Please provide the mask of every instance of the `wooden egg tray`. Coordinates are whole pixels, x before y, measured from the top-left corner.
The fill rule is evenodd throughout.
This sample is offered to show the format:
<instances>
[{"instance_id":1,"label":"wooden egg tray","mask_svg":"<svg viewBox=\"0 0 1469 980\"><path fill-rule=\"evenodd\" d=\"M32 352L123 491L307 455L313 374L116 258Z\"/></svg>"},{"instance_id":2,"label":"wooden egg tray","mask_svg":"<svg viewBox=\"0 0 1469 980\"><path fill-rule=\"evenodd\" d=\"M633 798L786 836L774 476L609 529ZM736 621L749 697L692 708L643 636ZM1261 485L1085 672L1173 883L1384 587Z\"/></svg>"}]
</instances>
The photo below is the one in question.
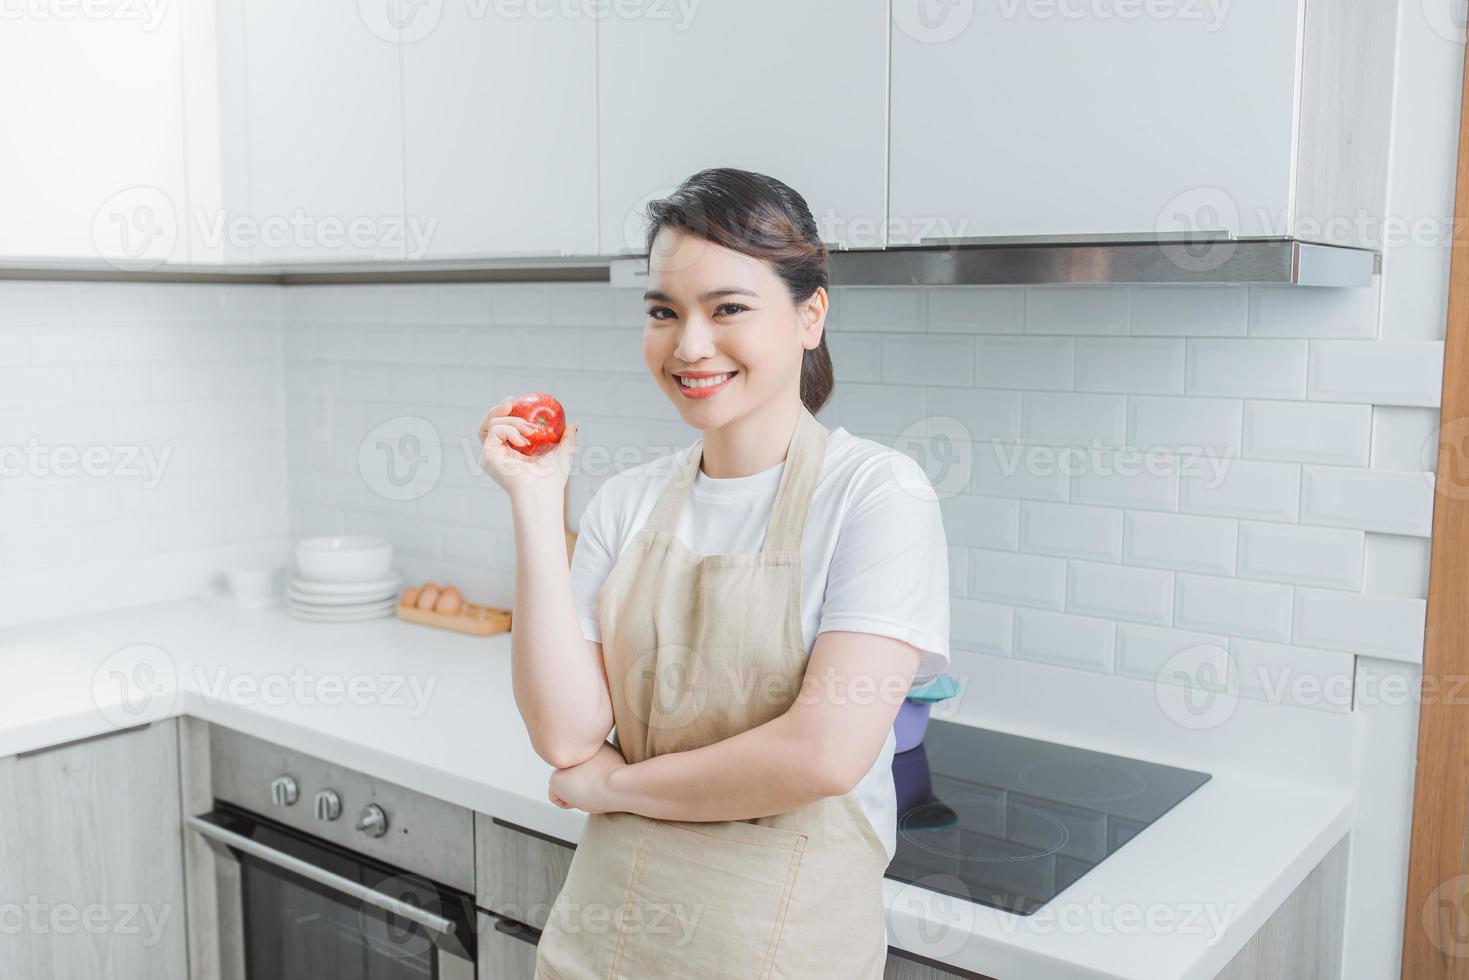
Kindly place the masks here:
<instances>
[{"instance_id":1,"label":"wooden egg tray","mask_svg":"<svg viewBox=\"0 0 1469 980\"><path fill-rule=\"evenodd\" d=\"M448 614L402 604L400 596L400 602L396 609L396 615L403 620L444 628L475 635L493 635L509 631L511 627L511 610L465 602L457 614Z\"/></svg>"}]
</instances>

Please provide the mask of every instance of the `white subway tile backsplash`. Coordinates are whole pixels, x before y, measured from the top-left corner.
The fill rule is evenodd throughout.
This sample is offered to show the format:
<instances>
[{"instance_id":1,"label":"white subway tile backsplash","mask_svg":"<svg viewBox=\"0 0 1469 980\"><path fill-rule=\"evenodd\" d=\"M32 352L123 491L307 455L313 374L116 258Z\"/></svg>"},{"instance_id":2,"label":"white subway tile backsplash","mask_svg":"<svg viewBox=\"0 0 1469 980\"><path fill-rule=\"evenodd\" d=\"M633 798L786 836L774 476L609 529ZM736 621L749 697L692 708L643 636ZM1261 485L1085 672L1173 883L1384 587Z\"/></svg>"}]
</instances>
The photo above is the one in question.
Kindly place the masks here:
<instances>
[{"instance_id":1,"label":"white subway tile backsplash","mask_svg":"<svg viewBox=\"0 0 1469 980\"><path fill-rule=\"evenodd\" d=\"M1053 446L1112 447L1120 446L1124 438L1126 418L1126 400L1123 396L1024 391L1022 395L1022 436L1027 442Z\"/></svg>"},{"instance_id":2,"label":"white subway tile backsplash","mask_svg":"<svg viewBox=\"0 0 1469 980\"><path fill-rule=\"evenodd\" d=\"M1072 561L1068 566L1066 610L1070 612L1109 618L1168 625L1172 620L1173 573L1152 569L1112 564Z\"/></svg>"},{"instance_id":3,"label":"white subway tile backsplash","mask_svg":"<svg viewBox=\"0 0 1469 980\"><path fill-rule=\"evenodd\" d=\"M1204 462L1185 471L1180 479L1180 510L1189 513L1279 521L1296 521L1300 491L1300 467L1291 464L1231 459Z\"/></svg>"},{"instance_id":4,"label":"white subway tile backsplash","mask_svg":"<svg viewBox=\"0 0 1469 980\"><path fill-rule=\"evenodd\" d=\"M979 444L992 440L1014 441L1019 438L1021 429L1021 392L1011 391L935 387L924 390L928 416L933 419L949 418L958 420L978 452Z\"/></svg>"},{"instance_id":5,"label":"white subway tile backsplash","mask_svg":"<svg viewBox=\"0 0 1469 980\"><path fill-rule=\"evenodd\" d=\"M1036 390L1068 390L1072 389L1075 342L1072 338L1021 337L984 337L975 340L974 384L983 387Z\"/></svg>"},{"instance_id":6,"label":"white subway tile backsplash","mask_svg":"<svg viewBox=\"0 0 1469 980\"><path fill-rule=\"evenodd\" d=\"M1395 405L1436 406L1440 400L1443 370L1443 344L1438 342L1317 341L1311 343L1308 396L1314 400Z\"/></svg>"},{"instance_id":7,"label":"white subway tile backsplash","mask_svg":"<svg viewBox=\"0 0 1469 980\"><path fill-rule=\"evenodd\" d=\"M1106 506L1160 510L1178 510L1178 501L1180 461L1163 454L1124 449L1116 452L1086 456L1071 477L1070 498L1071 502Z\"/></svg>"},{"instance_id":8,"label":"white subway tile backsplash","mask_svg":"<svg viewBox=\"0 0 1469 980\"><path fill-rule=\"evenodd\" d=\"M884 338L880 335L830 332L825 337L835 374L842 382L880 383L882 379ZM590 354L585 348L586 340L584 335L583 343L585 363L591 363Z\"/></svg>"},{"instance_id":9,"label":"white subway tile backsplash","mask_svg":"<svg viewBox=\"0 0 1469 980\"><path fill-rule=\"evenodd\" d=\"M1430 552L1430 538L1374 533L1365 534L1365 579L1364 590L1367 594L1419 599L1426 598L1429 578Z\"/></svg>"},{"instance_id":10,"label":"white subway tile backsplash","mask_svg":"<svg viewBox=\"0 0 1469 980\"><path fill-rule=\"evenodd\" d=\"M1019 538L1020 502L1016 500L981 496L961 493L940 500L941 515L949 544L999 550L1016 550Z\"/></svg>"},{"instance_id":11,"label":"white subway tile backsplash","mask_svg":"<svg viewBox=\"0 0 1469 980\"><path fill-rule=\"evenodd\" d=\"M1059 559L986 549L971 549L969 556L969 596L994 602L1060 610L1065 606L1066 562Z\"/></svg>"},{"instance_id":12,"label":"white subway tile backsplash","mask_svg":"<svg viewBox=\"0 0 1469 980\"><path fill-rule=\"evenodd\" d=\"M1287 642L1291 640L1292 589L1282 585L1179 573L1176 577L1174 625L1186 629Z\"/></svg>"},{"instance_id":13,"label":"white subway tile backsplash","mask_svg":"<svg viewBox=\"0 0 1469 980\"><path fill-rule=\"evenodd\" d=\"M491 322L498 325L520 327L550 325L550 287L543 284L497 284L492 292L491 309Z\"/></svg>"},{"instance_id":14,"label":"white subway tile backsplash","mask_svg":"<svg viewBox=\"0 0 1469 980\"><path fill-rule=\"evenodd\" d=\"M1025 552L1066 557L1116 561L1120 557L1123 511L1115 509L1068 504L1027 501L1019 504L1019 548Z\"/></svg>"},{"instance_id":15,"label":"white subway tile backsplash","mask_svg":"<svg viewBox=\"0 0 1469 980\"><path fill-rule=\"evenodd\" d=\"M1378 288L1374 286L1353 288L1347 287L1250 286L1249 332L1250 336L1293 338L1371 338L1376 335Z\"/></svg>"},{"instance_id":16,"label":"white subway tile backsplash","mask_svg":"<svg viewBox=\"0 0 1469 980\"><path fill-rule=\"evenodd\" d=\"M1147 394L1182 394L1184 389L1184 360L1185 344L1184 340L1129 338L1083 338L1075 341L1075 387L1077 391Z\"/></svg>"},{"instance_id":17,"label":"white subway tile backsplash","mask_svg":"<svg viewBox=\"0 0 1469 980\"><path fill-rule=\"evenodd\" d=\"M1135 396L1129 398L1128 445L1145 451L1160 448L1176 453L1226 457L1238 455L1240 451L1243 403L1232 399Z\"/></svg>"},{"instance_id":18,"label":"white subway tile backsplash","mask_svg":"<svg viewBox=\"0 0 1469 980\"><path fill-rule=\"evenodd\" d=\"M1440 412L1437 408L1388 406L1372 406L1371 466L1375 468L1435 472L1437 463Z\"/></svg>"},{"instance_id":19,"label":"white subway tile backsplash","mask_svg":"<svg viewBox=\"0 0 1469 980\"><path fill-rule=\"evenodd\" d=\"M1186 390L1190 395L1256 398L1300 399L1306 396L1307 342L1302 340L1249 339L1188 339L1186 356Z\"/></svg>"},{"instance_id":20,"label":"white subway tile backsplash","mask_svg":"<svg viewBox=\"0 0 1469 980\"><path fill-rule=\"evenodd\" d=\"M1034 287L1027 290L1025 332L1030 334L1097 335L1125 335L1128 331L1130 296L1129 290L1108 287L1060 286L1056 287Z\"/></svg>"},{"instance_id":21,"label":"white subway tile backsplash","mask_svg":"<svg viewBox=\"0 0 1469 980\"><path fill-rule=\"evenodd\" d=\"M1117 637L1117 673L1143 680L1223 691L1227 684L1228 656L1228 641L1226 636L1131 623L1119 623Z\"/></svg>"},{"instance_id":22,"label":"white subway tile backsplash","mask_svg":"<svg viewBox=\"0 0 1469 980\"><path fill-rule=\"evenodd\" d=\"M993 441L973 444L973 477L970 488L973 493L1035 500L1066 501L1068 496L1068 477L1055 448L1008 442Z\"/></svg>"},{"instance_id":23,"label":"white subway tile backsplash","mask_svg":"<svg viewBox=\"0 0 1469 980\"><path fill-rule=\"evenodd\" d=\"M1426 609L1426 600L1399 598L1301 588L1296 590L1293 641L1298 644L1421 663Z\"/></svg>"},{"instance_id":24,"label":"white subway tile backsplash","mask_svg":"<svg viewBox=\"0 0 1469 980\"><path fill-rule=\"evenodd\" d=\"M840 331L856 331L894 333L920 333L926 330L928 290L882 287L848 287L835 288L827 320L828 326Z\"/></svg>"},{"instance_id":25,"label":"white subway tile backsplash","mask_svg":"<svg viewBox=\"0 0 1469 980\"><path fill-rule=\"evenodd\" d=\"M1352 710L1355 659L1351 654L1237 638L1230 641L1230 653L1241 696L1274 704L1285 704L1340 712Z\"/></svg>"},{"instance_id":26,"label":"white subway tile backsplash","mask_svg":"<svg viewBox=\"0 0 1469 980\"><path fill-rule=\"evenodd\" d=\"M1277 401L1249 401L1244 406L1244 454L1252 459L1319 463L1352 466L1366 466L1372 441L1371 423L1372 407L1367 405L1336 404Z\"/></svg>"},{"instance_id":27,"label":"white subway tile backsplash","mask_svg":"<svg viewBox=\"0 0 1469 980\"><path fill-rule=\"evenodd\" d=\"M1016 609L1012 653L1015 658L1108 673L1112 672L1116 625L1110 620L1029 609Z\"/></svg>"},{"instance_id":28,"label":"white subway tile backsplash","mask_svg":"<svg viewBox=\"0 0 1469 980\"><path fill-rule=\"evenodd\" d=\"M1015 612L1012 607L970 599L956 598L951 600L951 640L954 646L1000 656L1010 656Z\"/></svg>"},{"instance_id":29,"label":"white subway tile backsplash","mask_svg":"<svg viewBox=\"0 0 1469 980\"><path fill-rule=\"evenodd\" d=\"M1234 575L1236 562L1237 522L1218 518L1144 511L1127 511L1125 520L1122 560L1128 564L1222 575Z\"/></svg>"},{"instance_id":30,"label":"white subway tile backsplash","mask_svg":"<svg viewBox=\"0 0 1469 980\"><path fill-rule=\"evenodd\" d=\"M1303 467L1300 519L1302 523L1426 537L1430 534L1433 500L1433 474L1406 471L1368 470L1308 465Z\"/></svg>"},{"instance_id":31,"label":"white subway tile backsplash","mask_svg":"<svg viewBox=\"0 0 1469 980\"><path fill-rule=\"evenodd\" d=\"M928 290L928 331L932 333L1019 334L1024 328L1025 304L1025 289L1017 287L935 287Z\"/></svg>"},{"instance_id":32,"label":"white subway tile backsplash","mask_svg":"<svg viewBox=\"0 0 1469 980\"><path fill-rule=\"evenodd\" d=\"M1237 573L1238 577L1359 591L1362 587L1365 547L1363 532L1296 525L1242 522L1239 528L1239 549Z\"/></svg>"},{"instance_id":33,"label":"white subway tile backsplash","mask_svg":"<svg viewBox=\"0 0 1469 980\"><path fill-rule=\"evenodd\" d=\"M829 424L839 424L855 432L895 437L925 417L924 388L911 386L855 384L839 384L834 387L828 410ZM624 406L620 414L633 414L652 419L670 419L676 415L676 410L661 391L652 384L649 378L628 376L617 381L619 404Z\"/></svg>"},{"instance_id":34,"label":"white subway tile backsplash","mask_svg":"<svg viewBox=\"0 0 1469 980\"><path fill-rule=\"evenodd\" d=\"M891 384L905 384L967 386L974 384L974 341L968 337L942 335L938 336L886 336L883 342L883 382Z\"/></svg>"},{"instance_id":35,"label":"white subway tile backsplash","mask_svg":"<svg viewBox=\"0 0 1469 980\"><path fill-rule=\"evenodd\" d=\"M1136 287L1131 290L1131 334L1138 335L1192 337L1245 336L1247 329L1248 290L1241 287L1222 286L1214 287L1187 286L1183 287Z\"/></svg>"}]
</instances>

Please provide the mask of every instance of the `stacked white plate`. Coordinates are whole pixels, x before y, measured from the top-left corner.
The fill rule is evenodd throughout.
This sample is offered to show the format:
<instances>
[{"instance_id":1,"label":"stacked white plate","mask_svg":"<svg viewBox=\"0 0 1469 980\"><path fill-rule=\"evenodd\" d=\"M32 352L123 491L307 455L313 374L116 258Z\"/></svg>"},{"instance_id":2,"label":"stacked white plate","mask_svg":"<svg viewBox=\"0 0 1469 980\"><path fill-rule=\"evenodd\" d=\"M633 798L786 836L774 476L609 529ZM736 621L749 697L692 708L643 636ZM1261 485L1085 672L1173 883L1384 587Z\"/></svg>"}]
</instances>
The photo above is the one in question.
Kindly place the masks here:
<instances>
[{"instance_id":1,"label":"stacked white plate","mask_svg":"<svg viewBox=\"0 0 1469 980\"><path fill-rule=\"evenodd\" d=\"M286 604L291 615L299 619L322 622L347 622L392 616L397 603L402 576L391 568L392 546L378 538L350 536L306 539L296 545L297 573L286 588Z\"/></svg>"}]
</instances>

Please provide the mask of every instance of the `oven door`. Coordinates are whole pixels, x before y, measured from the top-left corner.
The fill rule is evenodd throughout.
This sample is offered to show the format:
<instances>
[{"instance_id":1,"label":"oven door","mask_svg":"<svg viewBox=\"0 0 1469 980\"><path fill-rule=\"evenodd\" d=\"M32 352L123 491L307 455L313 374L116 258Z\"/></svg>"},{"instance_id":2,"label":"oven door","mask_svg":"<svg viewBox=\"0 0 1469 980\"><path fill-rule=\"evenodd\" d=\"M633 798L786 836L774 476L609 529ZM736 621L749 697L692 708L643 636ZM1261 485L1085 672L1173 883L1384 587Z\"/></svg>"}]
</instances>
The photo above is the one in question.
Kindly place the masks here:
<instances>
[{"instance_id":1,"label":"oven door","mask_svg":"<svg viewBox=\"0 0 1469 980\"><path fill-rule=\"evenodd\" d=\"M289 828L221 801L209 814L187 818L190 829L204 837L218 857L221 980L474 980L476 955L474 897Z\"/></svg>"}]
</instances>

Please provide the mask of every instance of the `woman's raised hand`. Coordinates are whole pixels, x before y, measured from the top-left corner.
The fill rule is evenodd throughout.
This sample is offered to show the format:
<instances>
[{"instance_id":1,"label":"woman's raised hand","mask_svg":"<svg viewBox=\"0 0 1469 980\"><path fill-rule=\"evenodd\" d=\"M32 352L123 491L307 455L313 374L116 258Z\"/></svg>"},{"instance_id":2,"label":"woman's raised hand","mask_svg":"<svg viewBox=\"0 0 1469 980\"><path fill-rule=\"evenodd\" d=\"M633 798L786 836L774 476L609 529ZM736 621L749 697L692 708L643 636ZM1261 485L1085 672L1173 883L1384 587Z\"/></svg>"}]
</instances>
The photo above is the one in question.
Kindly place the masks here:
<instances>
[{"instance_id":1,"label":"woman's raised hand","mask_svg":"<svg viewBox=\"0 0 1469 980\"><path fill-rule=\"evenodd\" d=\"M482 443L481 467L514 499L524 494L563 493L569 475L576 446L577 424L568 422L560 442L551 450L539 456L529 457L512 447L528 445L529 441L524 434L534 429L533 423L508 413L513 398L506 398L489 410L478 429L478 435Z\"/></svg>"}]
</instances>

